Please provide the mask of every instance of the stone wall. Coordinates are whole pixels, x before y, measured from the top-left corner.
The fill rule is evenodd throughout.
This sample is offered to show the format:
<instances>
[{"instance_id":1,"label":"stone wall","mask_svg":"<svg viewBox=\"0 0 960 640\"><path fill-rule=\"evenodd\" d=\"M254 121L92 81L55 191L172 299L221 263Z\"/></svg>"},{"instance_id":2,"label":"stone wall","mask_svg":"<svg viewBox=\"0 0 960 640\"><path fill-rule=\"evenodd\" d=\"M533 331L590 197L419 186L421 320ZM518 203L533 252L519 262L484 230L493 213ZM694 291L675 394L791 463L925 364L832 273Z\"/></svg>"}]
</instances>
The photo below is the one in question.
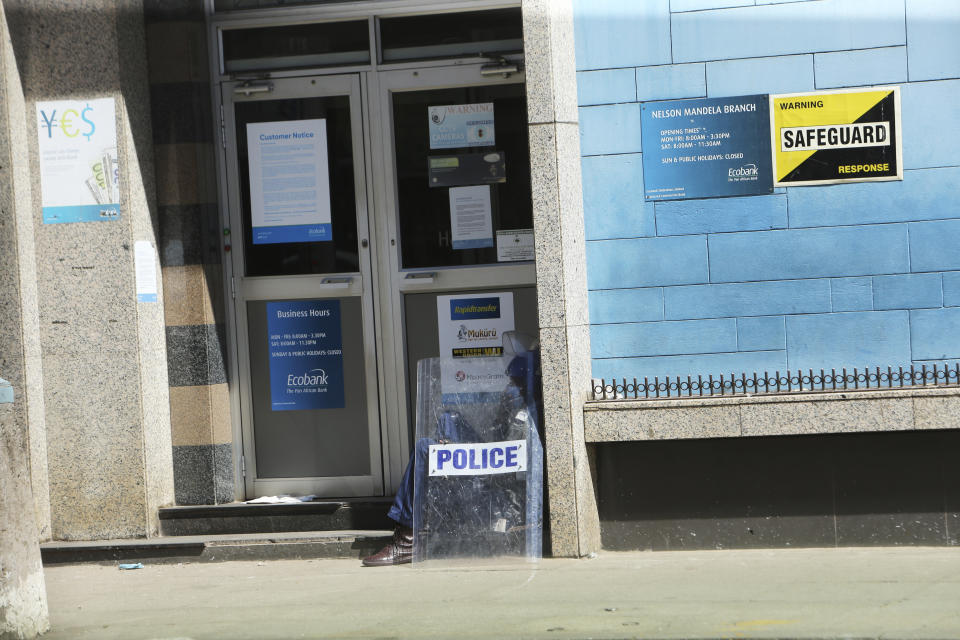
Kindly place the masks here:
<instances>
[{"instance_id":1,"label":"stone wall","mask_svg":"<svg viewBox=\"0 0 960 640\"><path fill-rule=\"evenodd\" d=\"M53 0L6 0L4 5L25 102L25 123L19 132L29 153L28 171L15 181L18 189L30 189L34 195L31 209L35 258L39 358L42 364L43 407L47 460L33 459L49 480L51 536L57 539L92 539L151 536L158 531L157 507L173 502L168 395L164 380L167 374L162 297L155 302L138 302L134 279L134 244L140 240L157 247L157 221L142 5L141 0L97 0L81 3L65 3ZM44 224L41 214L36 101L109 98L115 100L122 210L118 220Z\"/></svg>"},{"instance_id":2,"label":"stone wall","mask_svg":"<svg viewBox=\"0 0 960 640\"><path fill-rule=\"evenodd\" d=\"M32 638L49 627L45 587L38 540L49 535L45 473L37 473L38 485L33 487L31 452L33 442L38 439L37 450L43 452L42 384L39 365L36 308L36 286L33 253L31 192L28 179L28 158L24 144L25 106L3 4L0 2L0 378L0 407L0 597L0 638ZM38 519L47 519L38 526Z\"/></svg>"},{"instance_id":3,"label":"stone wall","mask_svg":"<svg viewBox=\"0 0 960 640\"><path fill-rule=\"evenodd\" d=\"M952 249L960 240L960 209L952 186L960 177L960 129L951 107L960 97L960 7L946 0L826 0L783 3L747 0L580 0L575 3L577 55L593 366L594 377L692 376L824 368L905 366L960 358L960 341L954 338L960 319L960 255ZM657 202L644 202L640 125L642 104L658 100L809 91L877 84L901 86L904 181L776 189L771 195Z\"/></svg>"}]
</instances>

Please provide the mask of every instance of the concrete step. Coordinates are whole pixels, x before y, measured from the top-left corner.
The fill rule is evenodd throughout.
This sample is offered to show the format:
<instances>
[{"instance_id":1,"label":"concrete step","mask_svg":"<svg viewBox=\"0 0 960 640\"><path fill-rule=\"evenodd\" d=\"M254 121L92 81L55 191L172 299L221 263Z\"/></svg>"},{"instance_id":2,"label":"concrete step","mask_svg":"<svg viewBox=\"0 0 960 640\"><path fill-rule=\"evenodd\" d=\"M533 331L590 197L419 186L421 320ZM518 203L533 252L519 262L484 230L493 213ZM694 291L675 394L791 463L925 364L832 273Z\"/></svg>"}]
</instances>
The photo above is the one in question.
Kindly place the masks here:
<instances>
[{"instance_id":1,"label":"concrete step","mask_svg":"<svg viewBox=\"0 0 960 640\"><path fill-rule=\"evenodd\" d=\"M294 504L257 504L235 503L205 506L181 506L159 509L161 536L215 535L249 533L268 533L316 531L371 530L393 529L394 523L386 517L393 498L376 498L314 501Z\"/></svg>"},{"instance_id":2,"label":"concrete step","mask_svg":"<svg viewBox=\"0 0 960 640\"><path fill-rule=\"evenodd\" d=\"M323 558L361 558L377 551L391 539L392 530L344 530L340 531L322 531L161 537L149 539L128 539L93 541L48 542L41 545L41 556L45 566L65 564L90 563L109 565L120 563L166 564L244 560L308 559Z\"/></svg>"}]
</instances>

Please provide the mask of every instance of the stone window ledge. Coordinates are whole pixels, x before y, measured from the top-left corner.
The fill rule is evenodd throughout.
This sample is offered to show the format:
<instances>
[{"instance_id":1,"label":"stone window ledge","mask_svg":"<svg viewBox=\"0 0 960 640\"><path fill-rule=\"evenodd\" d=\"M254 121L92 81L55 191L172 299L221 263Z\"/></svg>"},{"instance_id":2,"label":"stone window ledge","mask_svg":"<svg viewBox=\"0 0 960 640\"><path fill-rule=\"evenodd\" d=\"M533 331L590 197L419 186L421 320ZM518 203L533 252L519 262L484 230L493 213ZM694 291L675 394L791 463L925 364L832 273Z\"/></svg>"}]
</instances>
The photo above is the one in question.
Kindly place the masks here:
<instances>
[{"instance_id":1,"label":"stone window ledge","mask_svg":"<svg viewBox=\"0 0 960 640\"><path fill-rule=\"evenodd\" d=\"M830 392L810 392L793 394L653 400L623 400L589 401L584 404L584 427L586 442L608 442L762 436L948 429L960 428L960 387Z\"/></svg>"}]
</instances>

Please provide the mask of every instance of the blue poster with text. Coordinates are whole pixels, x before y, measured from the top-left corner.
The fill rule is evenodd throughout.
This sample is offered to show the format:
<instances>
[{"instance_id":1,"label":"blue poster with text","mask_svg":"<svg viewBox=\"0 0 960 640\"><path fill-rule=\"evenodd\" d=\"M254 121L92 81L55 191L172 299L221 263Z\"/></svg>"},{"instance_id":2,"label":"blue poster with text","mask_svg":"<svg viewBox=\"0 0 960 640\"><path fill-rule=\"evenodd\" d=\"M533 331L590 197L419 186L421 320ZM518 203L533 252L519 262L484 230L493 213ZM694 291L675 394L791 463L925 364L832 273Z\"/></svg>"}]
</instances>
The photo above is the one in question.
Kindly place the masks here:
<instances>
[{"instance_id":1,"label":"blue poster with text","mask_svg":"<svg viewBox=\"0 0 960 640\"><path fill-rule=\"evenodd\" d=\"M697 99L644 103L641 110L644 192L646 201L768 194L773 191L768 95L752 95L723 98Z\"/></svg>"},{"instance_id":2,"label":"blue poster with text","mask_svg":"<svg viewBox=\"0 0 960 640\"><path fill-rule=\"evenodd\" d=\"M269 302L267 306L268 322L269 360L272 411L340 408L345 407L340 300L307 300L301 301Z\"/></svg>"}]
</instances>

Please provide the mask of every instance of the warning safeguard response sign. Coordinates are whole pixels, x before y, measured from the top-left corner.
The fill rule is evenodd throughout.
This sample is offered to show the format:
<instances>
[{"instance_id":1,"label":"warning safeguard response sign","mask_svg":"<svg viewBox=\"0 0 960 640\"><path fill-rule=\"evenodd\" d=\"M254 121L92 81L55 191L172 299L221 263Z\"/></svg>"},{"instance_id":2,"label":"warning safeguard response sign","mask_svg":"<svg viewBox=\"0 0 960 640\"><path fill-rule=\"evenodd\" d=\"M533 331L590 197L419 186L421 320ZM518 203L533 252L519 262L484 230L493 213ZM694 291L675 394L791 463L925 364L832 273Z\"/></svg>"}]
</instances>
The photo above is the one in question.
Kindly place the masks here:
<instances>
[{"instance_id":1,"label":"warning safeguard response sign","mask_svg":"<svg viewBox=\"0 0 960 640\"><path fill-rule=\"evenodd\" d=\"M772 154L775 186L794 186L848 182L898 180L902 177L899 87L878 87L864 90L846 90L812 93L770 95L770 114L772 134Z\"/></svg>"}]
</instances>

